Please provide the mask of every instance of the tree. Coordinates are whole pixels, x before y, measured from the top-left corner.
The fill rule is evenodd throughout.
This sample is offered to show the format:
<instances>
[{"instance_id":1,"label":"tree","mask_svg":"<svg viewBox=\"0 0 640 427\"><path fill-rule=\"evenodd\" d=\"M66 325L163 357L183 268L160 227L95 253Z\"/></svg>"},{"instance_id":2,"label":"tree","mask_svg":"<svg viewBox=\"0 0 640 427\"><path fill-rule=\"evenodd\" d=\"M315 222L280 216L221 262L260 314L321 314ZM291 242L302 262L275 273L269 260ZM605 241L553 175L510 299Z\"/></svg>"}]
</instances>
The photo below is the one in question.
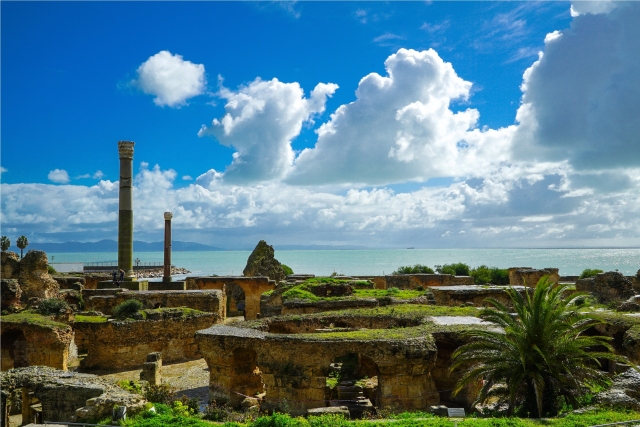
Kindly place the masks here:
<instances>
[{"instance_id":1,"label":"tree","mask_svg":"<svg viewBox=\"0 0 640 427\"><path fill-rule=\"evenodd\" d=\"M523 412L537 413L539 417L556 414L558 401L562 395L574 408L579 406L577 398L587 388L606 384L607 375L599 369L599 358L627 363L626 358L613 354L608 337L584 335L586 330L602 322L594 313L579 312L579 304L583 293L568 294L568 285L555 285L545 276L538 283L533 293L528 290L522 294L511 288L508 292L513 305L513 310L492 298L486 300L491 306L482 310L479 317L500 327L466 332L473 339L454 352L451 371L468 366L454 390L454 395L468 385L482 381L478 401L482 402L493 395L507 400L510 416L517 404L523 405Z\"/></svg>"},{"instance_id":2,"label":"tree","mask_svg":"<svg viewBox=\"0 0 640 427\"><path fill-rule=\"evenodd\" d=\"M26 236L23 235L19 237L18 238L16 242L17 246L21 251L21 252L20 256L22 260L23 255L23 251L29 244L28 240Z\"/></svg>"},{"instance_id":3,"label":"tree","mask_svg":"<svg viewBox=\"0 0 640 427\"><path fill-rule=\"evenodd\" d=\"M6 236L2 236L1 239L1 249L3 252L8 250L11 245L10 239Z\"/></svg>"}]
</instances>

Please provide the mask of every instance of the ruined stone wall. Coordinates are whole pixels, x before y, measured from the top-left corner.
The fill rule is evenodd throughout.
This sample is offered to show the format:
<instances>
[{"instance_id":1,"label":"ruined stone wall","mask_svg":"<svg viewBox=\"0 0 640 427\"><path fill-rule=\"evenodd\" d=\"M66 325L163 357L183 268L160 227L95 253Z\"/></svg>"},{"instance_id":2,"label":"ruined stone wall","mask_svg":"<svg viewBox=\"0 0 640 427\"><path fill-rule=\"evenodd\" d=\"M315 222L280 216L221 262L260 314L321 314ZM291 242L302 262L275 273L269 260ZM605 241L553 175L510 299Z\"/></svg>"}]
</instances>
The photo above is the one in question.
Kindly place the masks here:
<instances>
[{"instance_id":1,"label":"ruined stone wall","mask_svg":"<svg viewBox=\"0 0 640 427\"><path fill-rule=\"evenodd\" d=\"M635 295L635 291L633 288L633 283L619 272L604 272L592 277L581 279L576 282L576 290L583 292L589 292L602 303L615 302L621 302Z\"/></svg>"},{"instance_id":2,"label":"ruined stone wall","mask_svg":"<svg viewBox=\"0 0 640 427\"><path fill-rule=\"evenodd\" d=\"M20 259L18 254L14 252L10 251L6 251L0 253L0 265L1 275L2 279L18 279L19 275L20 265Z\"/></svg>"},{"instance_id":3,"label":"ruined stone wall","mask_svg":"<svg viewBox=\"0 0 640 427\"><path fill-rule=\"evenodd\" d=\"M518 267L508 268L509 276L509 281L511 286L522 286L535 287L540 279L545 276L549 276L549 279L555 283L560 282L559 269L553 268L538 269Z\"/></svg>"},{"instance_id":4,"label":"ruined stone wall","mask_svg":"<svg viewBox=\"0 0 640 427\"><path fill-rule=\"evenodd\" d=\"M243 397L235 393L249 394L261 390L261 384L250 376L259 369L266 393L265 398L267 407L281 410L285 400L290 413L297 415L306 413L308 409L326 406L325 387L330 364L338 357L348 354L356 354L369 358L377 370L379 387L376 401L380 407L389 407L397 411L423 409L440 401L430 372L435 365L436 351L432 336L425 336L409 340L311 340L293 336L275 335L221 325L197 333L196 339L210 370L210 399L237 405Z\"/></svg>"},{"instance_id":5,"label":"ruined stone wall","mask_svg":"<svg viewBox=\"0 0 640 427\"><path fill-rule=\"evenodd\" d=\"M11 312L16 311L20 309L22 304L21 301L22 291L19 285L18 280L14 279L8 279L2 278L0 282L1 282L0 294L1 296L1 310L8 310Z\"/></svg>"},{"instance_id":6,"label":"ruined stone wall","mask_svg":"<svg viewBox=\"0 0 640 427\"><path fill-rule=\"evenodd\" d=\"M395 275L377 276L373 278L374 285L376 289L387 289L395 287L399 289L415 289L420 286L423 288L434 286L442 286L469 285L474 284L473 278L468 276L455 276L447 274L408 274L404 275Z\"/></svg>"},{"instance_id":7,"label":"ruined stone wall","mask_svg":"<svg viewBox=\"0 0 640 427\"><path fill-rule=\"evenodd\" d=\"M143 303L143 308L147 309L171 307L185 307L205 312L214 313L222 319L226 316L226 296L224 292L220 290L162 291L129 291L128 290L112 294L97 294L86 299L87 303L87 310L94 311L98 311L108 315L112 313L115 306L129 299L135 299Z\"/></svg>"},{"instance_id":8,"label":"ruined stone wall","mask_svg":"<svg viewBox=\"0 0 640 427\"><path fill-rule=\"evenodd\" d=\"M48 274L48 259L46 253L42 251L29 250L20 263L19 283L23 293L23 298L28 299L32 297L43 298L57 298L59 293L59 284Z\"/></svg>"},{"instance_id":9,"label":"ruined stone wall","mask_svg":"<svg viewBox=\"0 0 640 427\"><path fill-rule=\"evenodd\" d=\"M212 289L225 290L226 284L234 284L240 287L245 293L245 319L250 320L256 319L260 311L260 300L261 294L267 291L275 289L275 282L264 276L252 277L228 276L219 276L215 277L188 277L186 280L186 289L191 290L201 290Z\"/></svg>"},{"instance_id":10,"label":"ruined stone wall","mask_svg":"<svg viewBox=\"0 0 640 427\"><path fill-rule=\"evenodd\" d=\"M100 369L122 369L142 366L146 360L147 354L153 352L161 352L164 362L171 362L188 359L195 359L201 357L194 339L194 335L196 331L207 328L219 321L218 315L207 313L187 317L169 318L158 320L124 321L111 321L104 323L76 323L75 328L80 331L83 337L85 347L88 351L87 357L82 361L82 367Z\"/></svg>"},{"instance_id":11,"label":"ruined stone wall","mask_svg":"<svg viewBox=\"0 0 640 427\"><path fill-rule=\"evenodd\" d=\"M71 327L61 324L60 327L51 327L32 324L26 322L18 323L3 321L0 325L0 329L2 344L2 358L1 367L3 371L19 366L28 366L41 365L66 370L68 362L69 346L73 338Z\"/></svg>"},{"instance_id":12,"label":"ruined stone wall","mask_svg":"<svg viewBox=\"0 0 640 427\"><path fill-rule=\"evenodd\" d=\"M80 276L53 276L53 278L58 284L61 289L66 289L81 290L81 288L78 284L82 285L83 289L85 282L85 278Z\"/></svg>"},{"instance_id":13,"label":"ruined stone wall","mask_svg":"<svg viewBox=\"0 0 640 427\"><path fill-rule=\"evenodd\" d=\"M372 317L360 316L324 315L319 317L273 318L265 319L261 321L262 325L258 330L278 334L298 334L315 333L319 329L338 328L355 330L362 329L384 329L410 327L421 325L420 319L400 318L389 316L370 316Z\"/></svg>"},{"instance_id":14,"label":"ruined stone wall","mask_svg":"<svg viewBox=\"0 0 640 427\"><path fill-rule=\"evenodd\" d=\"M474 286L440 287L430 287L437 305L448 306L456 306L472 304L477 307L481 307L486 306L485 299L490 298L494 298L507 306L511 306L511 301L506 291L508 287L494 286L472 285ZM524 286L513 287L520 292L524 292Z\"/></svg>"},{"instance_id":15,"label":"ruined stone wall","mask_svg":"<svg viewBox=\"0 0 640 427\"><path fill-rule=\"evenodd\" d=\"M282 306L281 311L281 315L294 314L306 314L330 311L347 309L366 308L377 307L380 305L378 300L374 298L362 298L358 299L353 299L321 301L285 301Z\"/></svg>"},{"instance_id":16,"label":"ruined stone wall","mask_svg":"<svg viewBox=\"0 0 640 427\"><path fill-rule=\"evenodd\" d=\"M103 273L93 273L89 274L84 274L84 285L85 289L97 289L98 283L102 281L111 280L112 276L106 273L102 274Z\"/></svg>"}]
</instances>

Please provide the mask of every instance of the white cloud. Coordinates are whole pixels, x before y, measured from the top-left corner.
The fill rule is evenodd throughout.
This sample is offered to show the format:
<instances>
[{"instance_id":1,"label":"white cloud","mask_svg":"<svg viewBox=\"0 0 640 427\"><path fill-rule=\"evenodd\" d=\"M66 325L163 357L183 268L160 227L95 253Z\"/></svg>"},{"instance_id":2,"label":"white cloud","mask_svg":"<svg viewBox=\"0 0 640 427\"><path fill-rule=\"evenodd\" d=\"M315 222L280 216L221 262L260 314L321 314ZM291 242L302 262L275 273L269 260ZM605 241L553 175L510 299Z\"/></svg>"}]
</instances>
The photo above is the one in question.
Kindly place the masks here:
<instances>
[{"instance_id":1,"label":"white cloud","mask_svg":"<svg viewBox=\"0 0 640 427\"><path fill-rule=\"evenodd\" d=\"M56 183L67 184L70 180L69 175L68 175L67 171L59 169L54 169L48 173L48 179L53 182Z\"/></svg>"},{"instance_id":2,"label":"white cloud","mask_svg":"<svg viewBox=\"0 0 640 427\"><path fill-rule=\"evenodd\" d=\"M581 1L573 2L570 9L571 16L575 17L586 14L604 14L609 12L617 7L617 1L609 0L598 1L594 0L590 0L586 1Z\"/></svg>"},{"instance_id":3,"label":"white cloud","mask_svg":"<svg viewBox=\"0 0 640 427\"><path fill-rule=\"evenodd\" d=\"M274 78L269 81L256 80L234 91L221 87L219 96L227 100L225 107L226 114L220 119L214 119L210 127L203 126L197 135L214 137L223 145L232 147L237 150L234 154L232 163L225 172L224 179L234 183L262 181L283 178L288 172L295 157L290 143L300 133L303 123L312 119L314 115L324 111L326 98L332 96L338 85L319 83L312 91L309 98L305 98L303 90L298 83L284 83Z\"/></svg>"},{"instance_id":4,"label":"white cloud","mask_svg":"<svg viewBox=\"0 0 640 427\"><path fill-rule=\"evenodd\" d=\"M141 64L137 70L138 78L133 83L145 93L155 96L154 103L159 106L179 107L185 105L188 99L204 93L206 85L205 68L203 64L195 64L189 61L185 61L181 55L174 55L167 51L160 51Z\"/></svg>"},{"instance_id":5,"label":"white cloud","mask_svg":"<svg viewBox=\"0 0 640 427\"><path fill-rule=\"evenodd\" d=\"M102 171L98 170L93 174L85 174L77 176L75 179L85 179L90 178L97 179L101 179L104 177L104 173Z\"/></svg>"},{"instance_id":6,"label":"white cloud","mask_svg":"<svg viewBox=\"0 0 640 427\"><path fill-rule=\"evenodd\" d=\"M182 175L182 180L187 181L191 181L194 179L189 175L184 175L183 177Z\"/></svg>"},{"instance_id":7,"label":"white cloud","mask_svg":"<svg viewBox=\"0 0 640 427\"><path fill-rule=\"evenodd\" d=\"M546 39L544 53L524 74L522 104L517 113L519 124L514 150L519 159L561 161L567 159L577 170L597 170L640 166L640 145L638 141L640 126L638 115L640 108L640 28L640 2L620 3L607 14L582 14L575 17L571 27Z\"/></svg>"},{"instance_id":8,"label":"white cloud","mask_svg":"<svg viewBox=\"0 0 640 427\"><path fill-rule=\"evenodd\" d=\"M0 174L7 172L9 171L5 168L1 166L0 167Z\"/></svg>"},{"instance_id":9,"label":"white cloud","mask_svg":"<svg viewBox=\"0 0 640 427\"><path fill-rule=\"evenodd\" d=\"M346 183L375 185L412 180L423 181L433 177L467 175L505 160L512 128L484 131L474 129L478 118L477 110L469 109L455 113L450 109L451 101L468 98L471 84L458 76L451 65L443 61L434 50L421 51L401 49L385 61L387 76L371 73L360 81L354 102L340 106L331 116L330 120L317 128L318 139L314 148L303 150L295 162L295 167L286 182L305 185Z\"/></svg>"}]
</instances>

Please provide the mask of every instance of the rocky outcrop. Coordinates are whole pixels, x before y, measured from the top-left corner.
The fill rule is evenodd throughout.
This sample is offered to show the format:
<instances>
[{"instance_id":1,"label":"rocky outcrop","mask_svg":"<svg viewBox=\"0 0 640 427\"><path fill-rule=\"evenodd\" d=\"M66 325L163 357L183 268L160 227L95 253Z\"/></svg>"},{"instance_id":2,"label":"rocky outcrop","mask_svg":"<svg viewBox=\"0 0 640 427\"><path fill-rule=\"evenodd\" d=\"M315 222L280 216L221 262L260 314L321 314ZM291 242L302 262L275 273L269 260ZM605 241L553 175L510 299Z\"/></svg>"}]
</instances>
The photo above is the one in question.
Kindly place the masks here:
<instances>
[{"instance_id":1,"label":"rocky outcrop","mask_svg":"<svg viewBox=\"0 0 640 427\"><path fill-rule=\"evenodd\" d=\"M254 276L266 276L270 279L278 282L284 279L286 276L281 264L274 256L274 251L273 247L267 244L264 240L260 240L248 259L246 267L243 271L243 275L247 277Z\"/></svg>"},{"instance_id":2,"label":"rocky outcrop","mask_svg":"<svg viewBox=\"0 0 640 427\"><path fill-rule=\"evenodd\" d=\"M628 312L640 312L640 295L635 295L622 303L617 307L617 311Z\"/></svg>"},{"instance_id":3,"label":"rocky outcrop","mask_svg":"<svg viewBox=\"0 0 640 427\"><path fill-rule=\"evenodd\" d=\"M20 259L18 254L10 251L6 251L1 253L0 257L1 261L1 277L4 279L17 279L19 275L20 265Z\"/></svg>"},{"instance_id":4,"label":"rocky outcrop","mask_svg":"<svg viewBox=\"0 0 640 427\"><path fill-rule=\"evenodd\" d=\"M558 268L551 268L537 269L529 268L515 267L508 269L509 275L509 282L511 286L522 286L535 287L540 279L545 276L548 276L549 280L555 283L558 283L560 279Z\"/></svg>"},{"instance_id":5,"label":"rocky outcrop","mask_svg":"<svg viewBox=\"0 0 640 427\"><path fill-rule=\"evenodd\" d=\"M0 384L2 389L10 392L24 387L28 393L22 395L28 398L36 397L42 405L42 416L45 421L68 422L93 419L100 419L110 415L114 405L127 406L127 412L132 413L143 408L145 401L142 396L129 393L123 390L109 382L94 375L63 371L41 366L27 367L0 373ZM23 405L23 419L33 419L29 413L29 405Z\"/></svg>"},{"instance_id":6,"label":"rocky outcrop","mask_svg":"<svg viewBox=\"0 0 640 427\"><path fill-rule=\"evenodd\" d=\"M622 347L630 361L636 364L640 364L640 325L636 325L629 329L624 333L623 338Z\"/></svg>"},{"instance_id":7,"label":"rocky outcrop","mask_svg":"<svg viewBox=\"0 0 640 427\"><path fill-rule=\"evenodd\" d=\"M583 292L589 292L602 303L615 302L621 302L627 300L635 295L632 283L629 279L625 278L623 274L618 272L605 272L589 278L581 279L576 282L576 290Z\"/></svg>"},{"instance_id":8,"label":"rocky outcrop","mask_svg":"<svg viewBox=\"0 0 640 427\"><path fill-rule=\"evenodd\" d=\"M23 299L28 299L33 297L40 298L57 298L59 295L59 284L48 274L48 259L45 251L40 251L30 250L20 262L19 284L23 292Z\"/></svg>"},{"instance_id":9,"label":"rocky outcrop","mask_svg":"<svg viewBox=\"0 0 640 427\"><path fill-rule=\"evenodd\" d=\"M1 281L0 295L2 296L0 300L1 302L1 310L7 310L11 312L19 310L21 307L21 301L22 291L16 279L6 279L2 278Z\"/></svg>"},{"instance_id":10,"label":"rocky outcrop","mask_svg":"<svg viewBox=\"0 0 640 427\"><path fill-rule=\"evenodd\" d=\"M640 373L633 369L628 370L616 376L610 389L600 393L595 396L595 402L609 406L622 407L631 410L640 411Z\"/></svg>"}]
</instances>

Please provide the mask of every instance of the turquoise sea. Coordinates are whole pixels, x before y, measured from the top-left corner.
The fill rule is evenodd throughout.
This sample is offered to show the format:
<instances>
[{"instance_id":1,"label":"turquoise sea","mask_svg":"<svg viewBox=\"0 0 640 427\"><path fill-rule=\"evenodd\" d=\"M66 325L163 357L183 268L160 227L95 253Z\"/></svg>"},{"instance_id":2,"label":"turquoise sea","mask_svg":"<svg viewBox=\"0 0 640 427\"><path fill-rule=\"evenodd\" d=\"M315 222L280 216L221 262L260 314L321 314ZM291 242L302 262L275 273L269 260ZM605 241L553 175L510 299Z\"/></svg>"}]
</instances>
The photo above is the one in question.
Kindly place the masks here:
<instances>
[{"instance_id":1,"label":"turquoise sea","mask_svg":"<svg viewBox=\"0 0 640 427\"><path fill-rule=\"evenodd\" d=\"M579 275L585 268L595 268L607 271L618 270L626 275L635 275L640 267L640 248L633 249L391 249L369 250L276 250L275 256L281 262L291 267L295 273L304 273L327 276L334 272L349 275L376 275L389 274L400 266L419 264L431 266L450 263L463 262L473 267L483 264L502 268L517 267L530 267L534 268L553 267L560 268L560 275ZM251 251L213 251L195 252L172 252L172 265L190 270L192 275L241 275ZM48 253L49 261L57 263L64 262L96 262L117 260L117 253ZM138 252L133 255L143 262L163 262L163 252Z\"/></svg>"}]
</instances>

